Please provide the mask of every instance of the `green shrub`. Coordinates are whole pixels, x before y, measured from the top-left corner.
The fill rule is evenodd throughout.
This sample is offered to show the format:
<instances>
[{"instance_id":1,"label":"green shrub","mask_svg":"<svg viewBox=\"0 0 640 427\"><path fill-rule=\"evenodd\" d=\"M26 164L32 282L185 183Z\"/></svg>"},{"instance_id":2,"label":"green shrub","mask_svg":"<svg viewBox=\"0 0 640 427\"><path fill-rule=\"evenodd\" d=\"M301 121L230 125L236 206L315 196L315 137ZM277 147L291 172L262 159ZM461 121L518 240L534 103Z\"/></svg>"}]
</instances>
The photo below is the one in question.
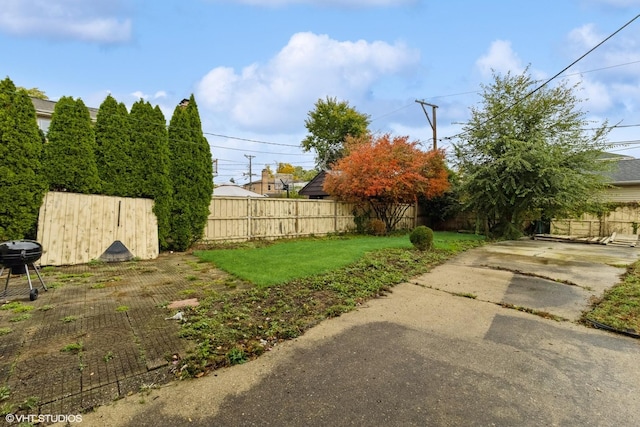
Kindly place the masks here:
<instances>
[{"instance_id":1,"label":"green shrub","mask_svg":"<svg viewBox=\"0 0 640 427\"><path fill-rule=\"evenodd\" d=\"M368 229L370 234L379 236L387 234L386 233L386 226L384 222L382 220L378 219L373 219L369 222Z\"/></svg>"},{"instance_id":2,"label":"green shrub","mask_svg":"<svg viewBox=\"0 0 640 427\"><path fill-rule=\"evenodd\" d=\"M423 226L418 226L411 232L410 237L410 241L414 247L421 251L430 250L433 246L433 231L429 227Z\"/></svg>"}]
</instances>

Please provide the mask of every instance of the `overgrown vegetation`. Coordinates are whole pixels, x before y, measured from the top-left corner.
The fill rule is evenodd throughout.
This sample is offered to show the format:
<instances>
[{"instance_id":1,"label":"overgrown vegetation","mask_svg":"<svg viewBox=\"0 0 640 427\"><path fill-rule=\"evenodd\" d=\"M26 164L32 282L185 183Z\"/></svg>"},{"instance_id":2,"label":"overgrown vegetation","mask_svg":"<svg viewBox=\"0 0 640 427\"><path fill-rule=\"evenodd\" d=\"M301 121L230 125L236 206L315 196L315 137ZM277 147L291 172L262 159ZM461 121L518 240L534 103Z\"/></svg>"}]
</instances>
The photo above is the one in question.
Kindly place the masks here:
<instances>
[{"instance_id":1,"label":"overgrown vegetation","mask_svg":"<svg viewBox=\"0 0 640 427\"><path fill-rule=\"evenodd\" d=\"M618 330L624 332L628 332L640 335L640 261L637 261L628 268L622 282L607 290L602 297L594 304L593 309L587 312L583 316L583 320L596 322Z\"/></svg>"},{"instance_id":2,"label":"overgrown vegetation","mask_svg":"<svg viewBox=\"0 0 640 427\"><path fill-rule=\"evenodd\" d=\"M606 179L603 173L611 163L599 160L603 150L607 148L606 137L610 129L606 122L595 129L589 124L585 113L578 108L580 100L576 96L576 87L563 82L551 87L539 87L526 69L521 75L494 75L493 83L483 86L481 107L471 107L471 119L464 125L459 142L454 145L458 169L462 172L460 188L464 205L486 221L493 236L510 239L521 235L527 219L550 219L570 216L589 211L597 204Z\"/></svg>"},{"instance_id":3,"label":"overgrown vegetation","mask_svg":"<svg viewBox=\"0 0 640 427\"><path fill-rule=\"evenodd\" d=\"M205 371L246 361L258 356L283 340L294 338L324 319L340 315L353 309L367 300L388 293L394 285L420 274L441 263L459 251L480 245L482 241L478 236L458 235L462 240L441 239L441 246L436 239L436 249L429 252L416 251L410 246L407 236L402 236L405 243L403 247L395 247L361 252L356 260L322 273L307 273L303 276L267 286L263 284L245 291L229 294L212 294L200 301L200 306L183 309L187 321L183 324L181 335L195 341L195 350L174 369L177 376L184 377L199 375ZM343 244L354 240L360 243L370 240L392 242L393 238L357 238L345 240L316 241L314 245L327 258L335 258L327 253L336 241ZM204 256L213 252L232 252L237 264L246 262L242 258L260 250L254 249L250 252L237 252L230 250L199 252L197 256ZM282 242L266 248L275 251L281 245L294 254L299 248L292 242ZM450 249L442 248L446 240ZM260 270L269 270L269 266Z\"/></svg>"}]
</instances>

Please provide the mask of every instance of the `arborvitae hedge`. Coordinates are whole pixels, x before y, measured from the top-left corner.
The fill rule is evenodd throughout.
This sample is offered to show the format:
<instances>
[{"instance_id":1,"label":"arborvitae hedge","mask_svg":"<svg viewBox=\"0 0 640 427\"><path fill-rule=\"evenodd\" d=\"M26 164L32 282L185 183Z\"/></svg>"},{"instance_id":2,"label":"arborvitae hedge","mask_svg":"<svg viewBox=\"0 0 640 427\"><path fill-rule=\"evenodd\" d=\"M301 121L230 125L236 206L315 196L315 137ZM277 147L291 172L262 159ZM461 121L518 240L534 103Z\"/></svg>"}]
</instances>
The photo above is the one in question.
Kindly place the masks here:
<instances>
[{"instance_id":1,"label":"arborvitae hedge","mask_svg":"<svg viewBox=\"0 0 640 427\"><path fill-rule=\"evenodd\" d=\"M35 110L32 101L23 90L17 91L15 85L8 77L0 82L0 240L35 238L38 214L46 187L46 183L41 173L42 138L37 124Z\"/></svg>"},{"instance_id":2,"label":"arborvitae hedge","mask_svg":"<svg viewBox=\"0 0 640 427\"><path fill-rule=\"evenodd\" d=\"M172 191L169 175L170 155L165 117L159 107L152 107L150 103L141 100L133 104L129 117L132 132L131 137L133 164L133 171L134 197L154 198L154 210L158 223L158 233L160 249L165 250L169 248L168 239L170 232L171 195Z\"/></svg>"},{"instance_id":3,"label":"arborvitae hedge","mask_svg":"<svg viewBox=\"0 0 640 427\"><path fill-rule=\"evenodd\" d=\"M103 102L98 110L95 128L95 134L97 150L96 157L98 172L102 182L102 194L113 196L130 197L135 196L131 154L132 149L130 140L131 130L127 109L125 105L116 101L110 94Z\"/></svg>"},{"instance_id":4,"label":"arborvitae hedge","mask_svg":"<svg viewBox=\"0 0 640 427\"><path fill-rule=\"evenodd\" d=\"M79 193L154 198L154 211L158 220L159 241L161 249L185 250L202 236L208 215L213 188L213 171L210 147L202 131L198 109L193 94L186 106L176 107L167 132L165 117L160 109L142 100L134 104L129 115L123 105L109 95L100 107L94 129L89 112L82 100L64 96L56 103L46 141L43 134L38 128L32 100L23 92L18 92L10 79L0 82L0 198L0 239L34 237L38 212L46 189Z\"/></svg>"},{"instance_id":5,"label":"arborvitae hedge","mask_svg":"<svg viewBox=\"0 0 640 427\"><path fill-rule=\"evenodd\" d=\"M169 146L171 153L171 181L173 189L173 197L171 213L171 227L170 246L176 250L185 250L202 236L209 212L209 207L213 191L213 172L211 152L208 142L202 132L200 119L194 96L192 94L186 106L180 105L175 109L169 125Z\"/></svg>"},{"instance_id":6,"label":"arborvitae hedge","mask_svg":"<svg viewBox=\"0 0 640 427\"><path fill-rule=\"evenodd\" d=\"M44 148L44 154L43 169L49 183L49 189L53 191L64 191L87 194L95 194L100 192L100 180L96 163L96 146L94 133L89 112L81 99L75 100L71 97L63 97L56 103L47 136L48 140Z\"/></svg>"}]
</instances>

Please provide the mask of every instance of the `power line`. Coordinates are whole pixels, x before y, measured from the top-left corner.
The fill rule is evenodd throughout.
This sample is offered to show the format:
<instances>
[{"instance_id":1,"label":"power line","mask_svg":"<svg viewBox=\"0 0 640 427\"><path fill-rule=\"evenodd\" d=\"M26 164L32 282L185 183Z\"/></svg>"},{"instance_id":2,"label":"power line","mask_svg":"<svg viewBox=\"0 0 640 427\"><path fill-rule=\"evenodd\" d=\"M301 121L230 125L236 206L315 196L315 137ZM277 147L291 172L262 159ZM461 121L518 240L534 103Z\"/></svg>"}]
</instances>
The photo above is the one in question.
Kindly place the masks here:
<instances>
[{"instance_id":1,"label":"power line","mask_svg":"<svg viewBox=\"0 0 640 427\"><path fill-rule=\"evenodd\" d=\"M510 110L543 88L574 65L583 59L625 28L640 17L640 14L638 14L599 43L571 63L553 76L521 98L517 100L494 115L490 117L475 127L482 126L491 121ZM451 139L456 138L468 132L467 130L450 137L444 138L445 139Z\"/></svg>"},{"instance_id":2,"label":"power line","mask_svg":"<svg viewBox=\"0 0 640 427\"><path fill-rule=\"evenodd\" d=\"M239 148L227 147L215 145L210 145L211 147L220 149L224 149L228 150L246 152L264 154L278 155L289 156L299 156L307 154L305 153L275 153L266 151L252 150L245 149Z\"/></svg>"},{"instance_id":3,"label":"power line","mask_svg":"<svg viewBox=\"0 0 640 427\"><path fill-rule=\"evenodd\" d=\"M213 133L209 132L203 132L203 134L208 135L230 139L257 143L272 145L280 146L295 147L300 148L300 145L279 143L270 142L251 139L244 138L240 137L236 137L218 134Z\"/></svg>"}]
</instances>

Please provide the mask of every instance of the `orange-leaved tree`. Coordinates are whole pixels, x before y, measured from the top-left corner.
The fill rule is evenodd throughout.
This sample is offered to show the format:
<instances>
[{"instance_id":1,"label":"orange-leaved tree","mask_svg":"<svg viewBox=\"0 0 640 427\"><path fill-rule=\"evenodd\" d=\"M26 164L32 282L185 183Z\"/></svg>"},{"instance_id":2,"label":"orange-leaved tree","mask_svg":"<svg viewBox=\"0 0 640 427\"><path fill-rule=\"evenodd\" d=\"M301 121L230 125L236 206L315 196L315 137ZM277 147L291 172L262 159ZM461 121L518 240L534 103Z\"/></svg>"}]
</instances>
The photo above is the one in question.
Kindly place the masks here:
<instances>
[{"instance_id":1,"label":"orange-leaved tree","mask_svg":"<svg viewBox=\"0 0 640 427\"><path fill-rule=\"evenodd\" d=\"M417 141L409 141L409 136L393 136L387 134L380 136L367 135L356 138L347 138L346 145L348 154L333 165L324 182L324 190L337 199L354 203L363 208L369 205L384 223L388 231L394 230L410 205L414 203L420 195L430 198L442 195L449 187L448 175L444 161L444 152L440 150L424 151L419 148Z\"/></svg>"}]
</instances>

